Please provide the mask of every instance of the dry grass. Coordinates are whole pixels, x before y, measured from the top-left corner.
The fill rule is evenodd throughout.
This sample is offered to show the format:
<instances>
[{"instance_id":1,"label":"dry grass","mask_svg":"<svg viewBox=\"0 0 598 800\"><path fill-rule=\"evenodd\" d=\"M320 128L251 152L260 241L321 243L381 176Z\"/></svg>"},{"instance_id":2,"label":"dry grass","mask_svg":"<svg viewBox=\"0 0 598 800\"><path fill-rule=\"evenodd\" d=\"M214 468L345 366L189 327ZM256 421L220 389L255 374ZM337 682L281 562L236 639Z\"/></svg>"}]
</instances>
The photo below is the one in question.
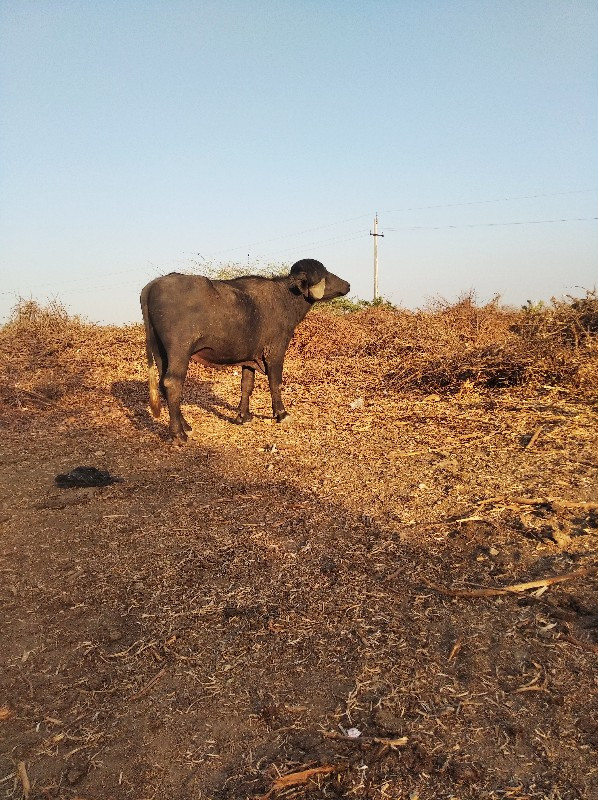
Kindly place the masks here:
<instances>
[{"instance_id":1,"label":"dry grass","mask_svg":"<svg viewBox=\"0 0 598 800\"><path fill-rule=\"evenodd\" d=\"M271 423L266 381L257 382L252 425L230 425L239 394L239 375L191 367L184 411L197 435L180 451L167 445L165 421L149 417L142 326L101 327L68 317L60 306L22 305L0 333L3 471L0 476L1 608L7 620L0 657L0 790L5 798L133 800L175 797L185 800L333 800L589 800L596 794L596 547L598 487L596 404L596 296L521 312L476 305L470 297L415 313L385 307L309 315L298 330L287 359L285 395L295 421L289 428ZM123 481L102 489L58 490L53 477L84 463L108 470Z\"/></svg>"},{"instance_id":2,"label":"dry grass","mask_svg":"<svg viewBox=\"0 0 598 800\"><path fill-rule=\"evenodd\" d=\"M26 301L17 305L10 320L0 330L0 408L51 408L59 399L64 403L75 402L84 395L91 401L116 365L140 365L142 326L100 326L88 323L79 317L71 317L60 303L54 302L44 307L33 301Z\"/></svg>"},{"instance_id":3,"label":"dry grass","mask_svg":"<svg viewBox=\"0 0 598 800\"><path fill-rule=\"evenodd\" d=\"M425 310L415 313L386 306L370 308L341 317L328 315L308 317L297 335L294 350L309 357L320 355L379 359L387 370L380 375L384 388L405 392L456 393L464 390L521 387L534 391L543 385L550 384L591 394L598 389L598 298L594 292L588 292L586 297L567 302L554 300L550 307L516 311L501 308L496 300L479 308L470 294L453 304L438 301Z\"/></svg>"},{"instance_id":4,"label":"dry grass","mask_svg":"<svg viewBox=\"0 0 598 800\"><path fill-rule=\"evenodd\" d=\"M289 351L289 357L370 360L376 363L381 388L398 392L457 393L465 390L521 387L534 391L546 384L590 394L598 390L598 298L595 292L587 292L586 297L554 302L549 306L516 311L504 309L495 301L479 308L470 294L451 305L439 300L424 311L412 312L387 306L371 307L346 314L336 314L324 310L308 316L297 332ZM100 373L122 360L138 360L142 336L140 326L117 327L89 325L78 317L70 318L60 304L54 303L44 308L31 300L18 305L0 334L0 401L5 405L46 404L83 387L93 391Z\"/></svg>"}]
</instances>

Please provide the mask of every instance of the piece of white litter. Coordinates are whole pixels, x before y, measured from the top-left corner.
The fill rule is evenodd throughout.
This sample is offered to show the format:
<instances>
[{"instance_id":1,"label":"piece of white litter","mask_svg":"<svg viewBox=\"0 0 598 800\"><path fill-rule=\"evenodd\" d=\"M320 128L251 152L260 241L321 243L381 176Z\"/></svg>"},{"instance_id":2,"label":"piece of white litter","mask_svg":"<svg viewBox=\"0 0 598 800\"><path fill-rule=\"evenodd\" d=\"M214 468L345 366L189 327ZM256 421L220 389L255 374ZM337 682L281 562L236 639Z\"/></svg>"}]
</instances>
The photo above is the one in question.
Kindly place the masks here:
<instances>
[{"instance_id":1,"label":"piece of white litter","mask_svg":"<svg viewBox=\"0 0 598 800\"><path fill-rule=\"evenodd\" d=\"M361 731L358 729L354 727L347 729L346 734L349 738L357 738L361 736Z\"/></svg>"},{"instance_id":2,"label":"piece of white litter","mask_svg":"<svg viewBox=\"0 0 598 800\"><path fill-rule=\"evenodd\" d=\"M350 403L350 408L353 409L358 409L363 408L364 404L364 400L361 396Z\"/></svg>"}]
</instances>

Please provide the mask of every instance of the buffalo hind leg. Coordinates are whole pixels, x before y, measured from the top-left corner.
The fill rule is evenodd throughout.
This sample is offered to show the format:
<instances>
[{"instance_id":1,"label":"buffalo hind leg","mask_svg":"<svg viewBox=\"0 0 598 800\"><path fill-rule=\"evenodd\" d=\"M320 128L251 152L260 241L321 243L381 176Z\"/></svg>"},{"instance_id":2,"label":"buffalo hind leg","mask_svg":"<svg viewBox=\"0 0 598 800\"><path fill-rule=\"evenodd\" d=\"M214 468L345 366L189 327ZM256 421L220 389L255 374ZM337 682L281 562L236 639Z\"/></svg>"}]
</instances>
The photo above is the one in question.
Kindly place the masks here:
<instances>
[{"instance_id":1,"label":"buffalo hind leg","mask_svg":"<svg viewBox=\"0 0 598 800\"><path fill-rule=\"evenodd\" d=\"M242 424L250 421L253 417L249 410L249 401L254 387L255 377L255 369L244 365L242 368L241 393L241 398L237 414L234 420L235 424Z\"/></svg>"},{"instance_id":2,"label":"buffalo hind leg","mask_svg":"<svg viewBox=\"0 0 598 800\"><path fill-rule=\"evenodd\" d=\"M268 363L268 378L272 402L273 416L279 423L290 417L284 406L281 393L283 368L283 358Z\"/></svg>"},{"instance_id":3,"label":"buffalo hind leg","mask_svg":"<svg viewBox=\"0 0 598 800\"><path fill-rule=\"evenodd\" d=\"M169 433L174 443L183 444L187 439L186 431L192 428L184 419L181 412L181 405L183 385L185 380L188 366L188 360L176 360L170 359L163 382L167 400L170 419L169 424Z\"/></svg>"},{"instance_id":4,"label":"buffalo hind leg","mask_svg":"<svg viewBox=\"0 0 598 800\"><path fill-rule=\"evenodd\" d=\"M153 352L155 366L158 373L158 387L161 394L168 403L168 397L166 388L164 382L166 376L168 360L167 355L162 344L158 341L157 345ZM187 421L181 414L182 424L184 431L188 432L192 430L192 426Z\"/></svg>"}]
</instances>

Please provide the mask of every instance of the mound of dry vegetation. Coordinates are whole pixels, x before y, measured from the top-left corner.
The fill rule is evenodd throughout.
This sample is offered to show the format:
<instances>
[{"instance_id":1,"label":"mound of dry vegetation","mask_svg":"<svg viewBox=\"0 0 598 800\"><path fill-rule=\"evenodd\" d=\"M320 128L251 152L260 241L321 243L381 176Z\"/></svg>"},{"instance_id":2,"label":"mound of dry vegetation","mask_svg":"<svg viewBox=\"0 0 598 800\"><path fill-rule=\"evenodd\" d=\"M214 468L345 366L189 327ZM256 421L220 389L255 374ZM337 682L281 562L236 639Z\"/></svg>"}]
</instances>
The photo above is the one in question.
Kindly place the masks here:
<instances>
[{"instance_id":1,"label":"mound of dry vegetation","mask_svg":"<svg viewBox=\"0 0 598 800\"><path fill-rule=\"evenodd\" d=\"M323 305L300 325L289 349L289 358L328 363L319 380L336 371L335 360L353 358L381 391L452 394L464 391L518 387L534 391L545 385L590 394L598 390L598 297L594 291L581 298L553 300L551 304L514 310L501 307L497 300L479 307L471 294L452 304L439 300L425 309L413 312L388 305L357 306L353 312ZM143 334L141 325L121 326L98 326L70 316L60 304L54 302L45 308L30 300L17 305L9 322L0 330L0 402L4 407L45 406L82 390L92 394L120 364L128 369L138 363L143 376ZM306 379L310 378L309 362L304 371Z\"/></svg>"},{"instance_id":2,"label":"mound of dry vegetation","mask_svg":"<svg viewBox=\"0 0 598 800\"><path fill-rule=\"evenodd\" d=\"M398 391L452 393L475 387L493 389L520 386L534 390L546 383L591 392L598 388L598 298L595 292L588 292L583 299L553 300L550 306L529 306L517 311L502 308L496 300L484 306L477 306L471 293L453 304L438 300L425 310L412 312L383 305L366 308L355 313L333 318L327 313L324 322L319 315L309 316L296 337L295 349L310 355L322 355L328 347L331 355L369 357L385 360L389 368L382 377L385 388Z\"/></svg>"},{"instance_id":3,"label":"mound of dry vegetation","mask_svg":"<svg viewBox=\"0 0 598 800\"><path fill-rule=\"evenodd\" d=\"M81 396L92 397L113 378L112 370L137 369L144 363L142 326L102 326L89 323L77 316L70 316L61 304L56 302L43 306L34 301L26 301L17 305L10 320L0 331L0 408L51 408L57 404L62 405L80 401Z\"/></svg>"}]
</instances>

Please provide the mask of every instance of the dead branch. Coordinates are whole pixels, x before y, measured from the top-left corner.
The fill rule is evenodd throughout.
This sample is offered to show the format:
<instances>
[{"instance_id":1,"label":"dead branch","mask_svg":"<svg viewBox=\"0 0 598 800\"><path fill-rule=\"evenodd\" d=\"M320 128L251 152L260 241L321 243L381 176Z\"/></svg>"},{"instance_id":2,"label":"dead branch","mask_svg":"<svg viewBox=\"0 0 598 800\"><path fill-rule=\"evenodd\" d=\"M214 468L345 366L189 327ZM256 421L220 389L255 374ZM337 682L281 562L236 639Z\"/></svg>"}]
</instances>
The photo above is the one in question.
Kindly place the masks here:
<instances>
[{"instance_id":1,"label":"dead branch","mask_svg":"<svg viewBox=\"0 0 598 800\"><path fill-rule=\"evenodd\" d=\"M559 640L562 640L593 653L598 654L598 645L566 635L562 634L559 636Z\"/></svg>"},{"instance_id":2,"label":"dead branch","mask_svg":"<svg viewBox=\"0 0 598 800\"><path fill-rule=\"evenodd\" d=\"M598 502L578 502L562 500L554 500L550 503L556 510L563 509L581 510L588 511L598 509Z\"/></svg>"},{"instance_id":3,"label":"dead branch","mask_svg":"<svg viewBox=\"0 0 598 800\"><path fill-rule=\"evenodd\" d=\"M529 440L525 446L525 449L528 449L532 447L538 439L542 432L543 428L542 426L538 426L534 431L531 436Z\"/></svg>"},{"instance_id":4,"label":"dead branch","mask_svg":"<svg viewBox=\"0 0 598 800\"><path fill-rule=\"evenodd\" d=\"M524 686L514 690L514 693L519 693L535 691L548 691L545 685L527 685L529 686Z\"/></svg>"},{"instance_id":5,"label":"dead branch","mask_svg":"<svg viewBox=\"0 0 598 800\"><path fill-rule=\"evenodd\" d=\"M458 653L461 649L462 645L462 639L463 638L459 637L454 644L448 657L448 661L451 661Z\"/></svg>"},{"instance_id":6,"label":"dead branch","mask_svg":"<svg viewBox=\"0 0 598 800\"><path fill-rule=\"evenodd\" d=\"M130 700L136 700L147 694L160 679L164 674L167 668L162 668L146 685L146 686L136 693L131 696Z\"/></svg>"},{"instance_id":7,"label":"dead branch","mask_svg":"<svg viewBox=\"0 0 598 800\"><path fill-rule=\"evenodd\" d=\"M359 736L351 737L334 731L324 732L324 737L354 744L367 743L372 743L379 744L393 748L405 746L408 742L408 737L391 738L371 736Z\"/></svg>"},{"instance_id":8,"label":"dead branch","mask_svg":"<svg viewBox=\"0 0 598 800\"><path fill-rule=\"evenodd\" d=\"M521 693L533 691L547 691L547 681L545 673L543 683L538 683L543 676L542 667L534 662L534 664L539 670L536 676L531 679L528 683L514 690L514 693Z\"/></svg>"},{"instance_id":9,"label":"dead branch","mask_svg":"<svg viewBox=\"0 0 598 800\"><path fill-rule=\"evenodd\" d=\"M25 800L30 797L31 790L31 786L29 778L26 769L26 765L24 761L20 761L17 768L19 777L21 781L22 785L23 793Z\"/></svg>"},{"instance_id":10,"label":"dead branch","mask_svg":"<svg viewBox=\"0 0 598 800\"><path fill-rule=\"evenodd\" d=\"M23 388L17 388L18 393L27 395L36 401L48 406L52 405L52 401L45 397L34 391Z\"/></svg>"},{"instance_id":11,"label":"dead branch","mask_svg":"<svg viewBox=\"0 0 598 800\"><path fill-rule=\"evenodd\" d=\"M577 571L528 582L509 585L504 587L490 588L462 589L447 589L436 584L426 583L428 587L446 596L455 597L488 597L520 592L530 589L540 588L586 576L596 574L598 568L594 567L588 567Z\"/></svg>"},{"instance_id":12,"label":"dead branch","mask_svg":"<svg viewBox=\"0 0 598 800\"><path fill-rule=\"evenodd\" d=\"M567 509L576 510L591 510L598 509L598 502L581 502L564 500L553 498L538 498L516 497L509 498L506 496L496 496L481 501L479 505L495 505L503 503L519 505L526 505L549 506L556 510L563 510Z\"/></svg>"},{"instance_id":13,"label":"dead branch","mask_svg":"<svg viewBox=\"0 0 598 800\"><path fill-rule=\"evenodd\" d=\"M324 765L319 767L311 768L284 775L274 780L269 791L262 795L255 796L253 800L268 800L274 792L290 787L304 785L314 777L340 771L344 767L341 765Z\"/></svg>"}]
</instances>

